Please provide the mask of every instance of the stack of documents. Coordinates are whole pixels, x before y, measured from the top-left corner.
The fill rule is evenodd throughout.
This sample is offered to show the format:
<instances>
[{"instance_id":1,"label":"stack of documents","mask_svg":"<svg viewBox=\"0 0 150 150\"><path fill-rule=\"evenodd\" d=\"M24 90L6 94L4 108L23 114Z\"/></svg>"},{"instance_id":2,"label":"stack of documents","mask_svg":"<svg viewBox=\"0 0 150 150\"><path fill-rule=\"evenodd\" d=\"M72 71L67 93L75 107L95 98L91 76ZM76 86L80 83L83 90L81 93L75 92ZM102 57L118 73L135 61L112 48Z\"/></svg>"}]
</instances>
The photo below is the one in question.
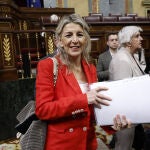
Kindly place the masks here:
<instances>
[{"instance_id":1,"label":"stack of documents","mask_svg":"<svg viewBox=\"0 0 150 150\"><path fill-rule=\"evenodd\" d=\"M92 89L100 86L104 86L109 88L109 90L105 91L101 91L101 93L108 96L112 98L112 101L108 102L111 104L108 106L104 106L103 105L101 109L95 107L95 115L97 122L98 125L112 125L113 123L113 117L117 114L124 115L129 119L130 119L132 123L150 123L150 76L148 75L143 75L143 76L120 80L116 81L106 82L101 82L95 83L89 86Z\"/></svg>"}]
</instances>

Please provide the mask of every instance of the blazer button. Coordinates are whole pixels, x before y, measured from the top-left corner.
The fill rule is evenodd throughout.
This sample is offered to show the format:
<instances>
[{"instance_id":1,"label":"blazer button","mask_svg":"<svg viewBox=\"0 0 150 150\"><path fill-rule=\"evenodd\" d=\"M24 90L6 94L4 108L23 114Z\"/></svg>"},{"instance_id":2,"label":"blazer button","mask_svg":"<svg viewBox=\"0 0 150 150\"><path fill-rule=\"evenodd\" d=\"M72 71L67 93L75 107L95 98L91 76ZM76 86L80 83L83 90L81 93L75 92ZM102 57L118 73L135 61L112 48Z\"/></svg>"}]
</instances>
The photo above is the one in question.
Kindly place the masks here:
<instances>
[{"instance_id":1,"label":"blazer button","mask_svg":"<svg viewBox=\"0 0 150 150\"><path fill-rule=\"evenodd\" d=\"M72 112L72 115L76 114L74 113L76 112Z\"/></svg>"},{"instance_id":2,"label":"blazer button","mask_svg":"<svg viewBox=\"0 0 150 150\"><path fill-rule=\"evenodd\" d=\"M84 112L84 109L80 109L80 112Z\"/></svg>"},{"instance_id":3,"label":"blazer button","mask_svg":"<svg viewBox=\"0 0 150 150\"><path fill-rule=\"evenodd\" d=\"M87 131L87 127L83 127L83 131Z\"/></svg>"},{"instance_id":4,"label":"blazer button","mask_svg":"<svg viewBox=\"0 0 150 150\"><path fill-rule=\"evenodd\" d=\"M74 131L73 130L75 129L71 128L69 130L70 133Z\"/></svg>"}]
</instances>

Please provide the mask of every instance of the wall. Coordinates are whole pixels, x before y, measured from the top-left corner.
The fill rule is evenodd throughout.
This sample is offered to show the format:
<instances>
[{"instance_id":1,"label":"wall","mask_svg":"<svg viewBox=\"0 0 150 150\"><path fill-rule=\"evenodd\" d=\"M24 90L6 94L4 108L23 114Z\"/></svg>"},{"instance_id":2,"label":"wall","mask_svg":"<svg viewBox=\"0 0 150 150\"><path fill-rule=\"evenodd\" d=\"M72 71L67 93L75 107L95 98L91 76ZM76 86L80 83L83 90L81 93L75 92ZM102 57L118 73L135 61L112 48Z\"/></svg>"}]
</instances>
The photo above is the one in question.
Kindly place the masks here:
<instances>
[{"instance_id":1,"label":"wall","mask_svg":"<svg viewBox=\"0 0 150 150\"><path fill-rule=\"evenodd\" d=\"M100 9L100 12L103 13L104 16L108 16L109 13L115 14L122 13L124 14L125 13L124 0L100 0L100 7L99 5Z\"/></svg>"},{"instance_id":2,"label":"wall","mask_svg":"<svg viewBox=\"0 0 150 150\"><path fill-rule=\"evenodd\" d=\"M145 8L146 7L142 6L142 0L62 0L62 3L64 8L67 8L72 7L70 8L75 8L75 12L81 15L81 16L85 16L88 15L89 12L94 12L93 8L95 4L96 5L98 12L103 13L104 16L108 16L109 13L115 14L122 13L124 15L126 13L138 13L139 16L145 16ZM53 7L57 7L57 5L58 1L54 0L44 0L44 3L46 8ZM81 4L82 2L82 6Z\"/></svg>"},{"instance_id":3,"label":"wall","mask_svg":"<svg viewBox=\"0 0 150 150\"><path fill-rule=\"evenodd\" d=\"M44 6L44 8L52 8L56 7L56 0L43 0Z\"/></svg>"},{"instance_id":4,"label":"wall","mask_svg":"<svg viewBox=\"0 0 150 150\"><path fill-rule=\"evenodd\" d=\"M79 0L68 0L68 7L74 8L73 7L75 8L75 12L81 15L82 16L87 16L88 14L88 1L86 0L81 0L83 1Z\"/></svg>"},{"instance_id":5,"label":"wall","mask_svg":"<svg viewBox=\"0 0 150 150\"><path fill-rule=\"evenodd\" d=\"M146 7L142 6L142 1L144 0L132 0L133 6L133 13L137 13L139 17L140 16L145 16L145 8Z\"/></svg>"}]
</instances>

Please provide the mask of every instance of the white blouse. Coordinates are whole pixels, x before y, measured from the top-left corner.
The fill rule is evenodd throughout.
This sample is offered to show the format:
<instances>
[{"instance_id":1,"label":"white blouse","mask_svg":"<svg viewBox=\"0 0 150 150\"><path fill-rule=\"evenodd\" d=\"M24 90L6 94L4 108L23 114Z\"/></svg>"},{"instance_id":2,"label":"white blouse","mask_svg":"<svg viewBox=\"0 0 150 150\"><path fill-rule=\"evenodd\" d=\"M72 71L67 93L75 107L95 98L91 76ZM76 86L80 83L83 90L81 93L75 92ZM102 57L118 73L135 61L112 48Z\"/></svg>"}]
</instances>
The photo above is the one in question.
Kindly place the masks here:
<instances>
[{"instance_id":1,"label":"white blouse","mask_svg":"<svg viewBox=\"0 0 150 150\"><path fill-rule=\"evenodd\" d=\"M82 83L78 81L79 85L81 89L82 93L87 93L85 92L89 91L89 84L87 83Z\"/></svg>"}]
</instances>

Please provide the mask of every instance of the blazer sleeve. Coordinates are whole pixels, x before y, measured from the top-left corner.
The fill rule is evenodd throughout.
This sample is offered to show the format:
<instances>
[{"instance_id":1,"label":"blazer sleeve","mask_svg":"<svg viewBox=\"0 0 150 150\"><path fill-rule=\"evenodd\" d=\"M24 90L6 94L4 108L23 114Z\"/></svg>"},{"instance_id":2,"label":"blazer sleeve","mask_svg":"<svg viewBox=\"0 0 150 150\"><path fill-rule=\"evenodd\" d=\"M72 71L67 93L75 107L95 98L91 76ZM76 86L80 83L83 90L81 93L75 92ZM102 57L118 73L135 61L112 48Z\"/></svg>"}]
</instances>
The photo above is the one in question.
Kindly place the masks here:
<instances>
[{"instance_id":1,"label":"blazer sleeve","mask_svg":"<svg viewBox=\"0 0 150 150\"><path fill-rule=\"evenodd\" d=\"M65 117L72 116L73 112L77 111L78 109L78 112L82 110L82 111L87 112L88 108L87 96L84 94L80 93L76 95L72 95L67 97L62 97L58 99L55 98L55 94L57 94L57 92L55 92L54 82L53 75L53 61L49 58L39 61L37 68L36 85L36 114L40 119L45 120L53 120ZM68 92L70 91L65 91Z\"/></svg>"},{"instance_id":2,"label":"blazer sleeve","mask_svg":"<svg viewBox=\"0 0 150 150\"><path fill-rule=\"evenodd\" d=\"M98 59L98 62L96 67L97 71L98 80L101 81L108 80L109 78L109 68L108 70L109 66L109 62L107 61L110 61L109 58L106 58L106 52L105 54L101 54Z\"/></svg>"}]
</instances>

